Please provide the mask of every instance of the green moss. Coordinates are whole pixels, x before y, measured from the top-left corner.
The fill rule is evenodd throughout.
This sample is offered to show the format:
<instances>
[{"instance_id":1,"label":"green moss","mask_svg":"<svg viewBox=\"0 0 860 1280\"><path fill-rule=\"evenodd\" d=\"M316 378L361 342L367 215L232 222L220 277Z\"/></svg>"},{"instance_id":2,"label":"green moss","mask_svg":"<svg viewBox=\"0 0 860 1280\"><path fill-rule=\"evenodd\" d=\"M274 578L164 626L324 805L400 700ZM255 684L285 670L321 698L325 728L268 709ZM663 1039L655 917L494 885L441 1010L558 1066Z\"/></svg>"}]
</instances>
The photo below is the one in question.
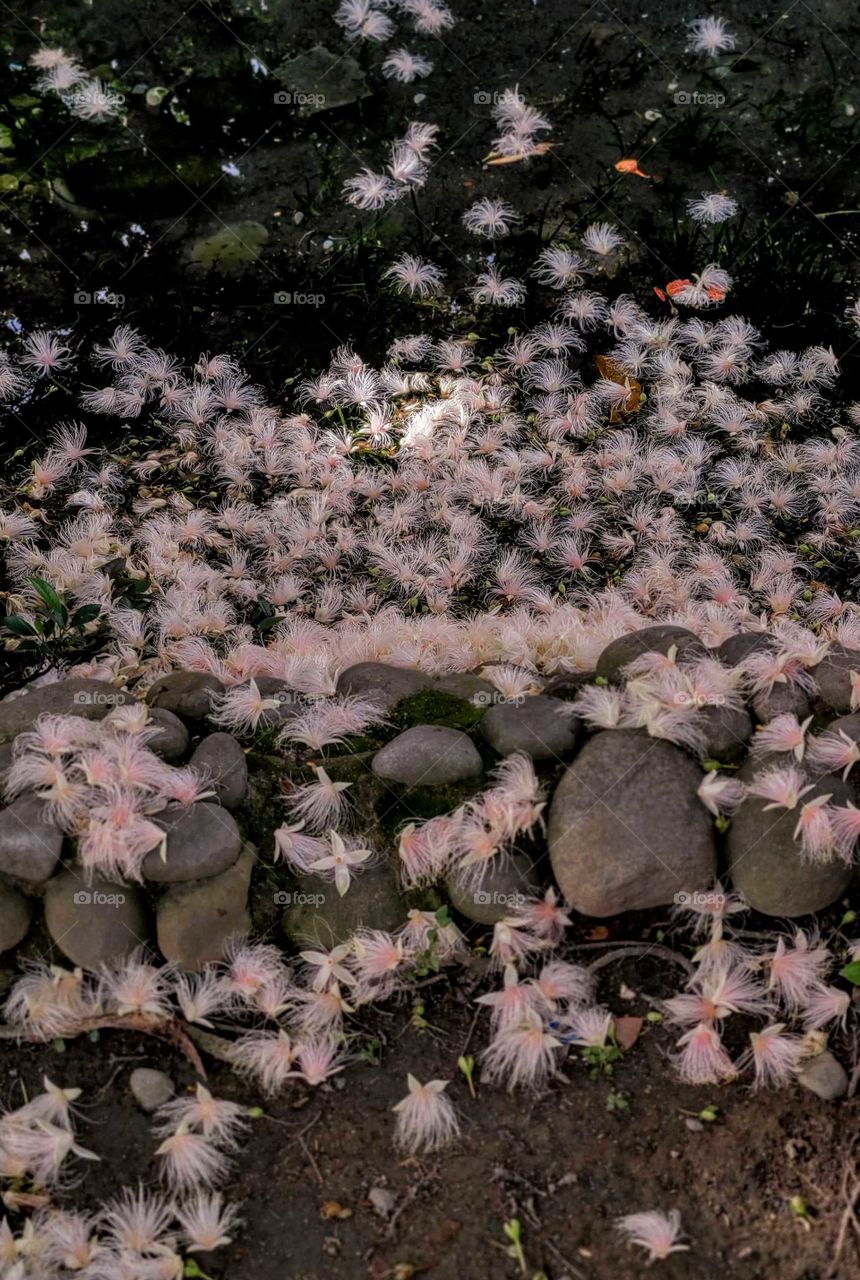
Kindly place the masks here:
<instances>
[{"instance_id":1,"label":"green moss","mask_svg":"<svg viewBox=\"0 0 860 1280\"><path fill-rule=\"evenodd\" d=\"M439 690L425 689L403 700L392 710L391 721L401 730L424 724L433 724L468 731L474 730L487 709L483 706L477 706L467 700Z\"/></svg>"},{"instance_id":2,"label":"green moss","mask_svg":"<svg viewBox=\"0 0 860 1280\"><path fill-rule=\"evenodd\" d=\"M409 790L386 784L383 803L377 810L377 826L384 839L393 844L398 831L409 822L423 822L437 816L450 813L478 793L486 784L485 778L479 777L441 786L416 788Z\"/></svg>"}]
</instances>

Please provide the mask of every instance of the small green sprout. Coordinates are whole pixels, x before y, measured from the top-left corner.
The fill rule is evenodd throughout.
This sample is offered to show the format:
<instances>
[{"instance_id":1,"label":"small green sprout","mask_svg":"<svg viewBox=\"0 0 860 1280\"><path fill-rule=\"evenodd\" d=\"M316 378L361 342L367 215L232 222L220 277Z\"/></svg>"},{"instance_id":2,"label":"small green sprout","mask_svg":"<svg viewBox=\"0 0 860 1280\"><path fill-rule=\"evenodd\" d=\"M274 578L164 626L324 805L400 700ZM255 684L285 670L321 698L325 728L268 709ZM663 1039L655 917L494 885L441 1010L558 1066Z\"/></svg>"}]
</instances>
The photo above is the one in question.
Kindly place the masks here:
<instances>
[{"instance_id":1,"label":"small green sprout","mask_svg":"<svg viewBox=\"0 0 860 1280\"><path fill-rule=\"evenodd\" d=\"M504 1234L511 1242L505 1250L508 1256L516 1260L522 1274L525 1275L527 1271L525 1255L522 1244L522 1234L521 1225L518 1219L514 1218L506 1221L503 1225Z\"/></svg>"},{"instance_id":2,"label":"small green sprout","mask_svg":"<svg viewBox=\"0 0 860 1280\"><path fill-rule=\"evenodd\" d=\"M465 1077L470 1094L473 1099L477 1097L473 1079L473 1075L475 1064L474 1056L470 1055L465 1055L458 1059L458 1067Z\"/></svg>"}]
</instances>

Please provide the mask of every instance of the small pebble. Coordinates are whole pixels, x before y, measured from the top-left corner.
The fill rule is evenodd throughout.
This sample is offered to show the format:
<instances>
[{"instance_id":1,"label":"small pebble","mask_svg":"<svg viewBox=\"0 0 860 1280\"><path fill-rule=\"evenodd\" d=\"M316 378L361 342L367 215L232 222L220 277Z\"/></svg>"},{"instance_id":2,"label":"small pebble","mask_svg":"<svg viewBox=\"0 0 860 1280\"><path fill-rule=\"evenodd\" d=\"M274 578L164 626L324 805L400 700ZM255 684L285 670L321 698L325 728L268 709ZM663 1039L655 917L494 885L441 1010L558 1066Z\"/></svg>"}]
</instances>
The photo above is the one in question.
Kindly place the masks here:
<instances>
[{"instance_id":1,"label":"small pebble","mask_svg":"<svg viewBox=\"0 0 860 1280\"><path fill-rule=\"evenodd\" d=\"M175 1090L173 1082L167 1074L159 1070L143 1067L132 1070L129 1081L130 1090L141 1109L147 1113L152 1113L174 1096Z\"/></svg>"}]
</instances>

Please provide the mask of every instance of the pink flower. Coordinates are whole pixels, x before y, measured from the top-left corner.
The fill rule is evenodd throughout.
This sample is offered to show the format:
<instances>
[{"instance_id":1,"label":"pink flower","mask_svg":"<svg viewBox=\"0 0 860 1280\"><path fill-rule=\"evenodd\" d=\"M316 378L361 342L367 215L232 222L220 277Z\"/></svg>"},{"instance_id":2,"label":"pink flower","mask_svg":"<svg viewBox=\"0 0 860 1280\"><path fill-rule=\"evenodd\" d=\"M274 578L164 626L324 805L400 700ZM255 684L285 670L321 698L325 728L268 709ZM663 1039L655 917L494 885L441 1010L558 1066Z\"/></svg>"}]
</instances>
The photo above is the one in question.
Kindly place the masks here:
<instances>
[{"instance_id":1,"label":"pink flower","mask_svg":"<svg viewBox=\"0 0 860 1280\"><path fill-rule=\"evenodd\" d=\"M851 998L847 991L823 984L816 983L809 989L802 1006L803 1025L808 1029L820 1029L835 1021L844 1029L847 1017L851 1007Z\"/></svg>"},{"instance_id":2,"label":"pink flower","mask_svg":"<svg viewBox=\"0 0 860 1280\"><path fill-rule=\"evenodd\" d=\"M342 1048L336 1040L329 1036L318 1036L303 1040L296 1046L295 1055L302 1077L311 1087L316 1087L344 1069L346 1062Z\"/></svg>"},{"instance_id":3,"label":"pink flower","mask_svg":"<svg viewBox=\"0 0 860 1280\"><path fill-rule=\"evenodd\" d=\"M237 1135L247 1128L246 1108L230 1101L216 1098L202 1084L197 1083L194 1097L181 1097L167 1102L156 1110L154 1131L159 1136L168 1135L181 1129L200 1133L219 1147L235 1148L238 1144Z\"/></svg>"},{"instance_id":4,"label":"pink flower","mask_svg":"<svg viewBox=\"0 0 860 1280\"><path fill-rule=\"evenodd\" d=\"M310 863L308 869L310 873L333 879L339 896L343 897L348 891L355 868L363 866L373 855L373 850L358 848L354 849L348 848L340 835L334 829L328 832L330 852Z\"/></svg>"},{"instance_id":5,"label":"pink flower","mask_svg":"<svg viewBox=\"0 0 860 1280\"><path fill-rule=\"evenodd\" d=\"M362 171L346 181L343 186L344 196L348 203L364 211L377 211L398 198L398 188L391 178L384 174L376 173L366 167Z\"/></svg>"},{"instance_id":6,"label":"pink flower","mask_svg":"<svg viewBox=\"0 0 860 1280\"><path fill-rule=\"evenodd\" d=\"M395 1132L395 1143L397 1147L411 1153L436 1151L451 1144L459 1135L460 1127L453 1104L445 1093L449 1082L440 1080L432 1080L423 1085L411 1073L407 1078L409 1092L393 1109L397 1116Z\"/></svg>"},{"instance_id":7,"label":"pink flower","mask_svg":"<svg viewBox=\"0 0 860 1280\"><path fill-rule=\"evenodd\" d=\"M497 238L508 234L512 223L517 217L516 211L506 201L484 197L477 201L463 214L462 221L466 228L474 234L490 238Z\"/></svg>"},{"instance_id":8,"label":"pink flower","mask_svg":"<svg viewBox=\"0 0 860 1280\"><path fill-rule=\"evenodd\" d=\"M335 823L342 822L348 807L348 799L344 793L353 785L349 782L333 781L322 766L311 765L311 770L315 776L315 781L297 786L292 793L288 802L292 813L312 831L317 833L331 828Z\"/></svg>"},{"instance_id":9,"label":"pink flower","mask_svg":"<svg viewBox=\"0 0 860 1280\"><path fill-rule=\"evenodd\" d=\"M230 1061L238 1072L254 1080L266 1094L272 1095L278 1092L287 1080L295 1074L293 1070L296 1049L286 1032L282 1028L276 1032L263 1031L246 1033L233 1043L229 1051Z\"/></svg>"},{"instance_id":10,"label":"pink flower","mask_svg":"<svg viewBox=\"0 0 860 1280\"><path fill-rule=\"evenodd\" d=\"M803 1007L812 989L818 984L832 964L832 958L827 948L815 946L802 930L796 930L793 947L786 946L785 937L779 937L774 950L762 956L762 963L769 971L767 988L776 991L789 1013L794 1013Z\"/></svg>"},{"instance_id":11,"label":"pink flower","mask_svg":"<svg viewBox=\"0 0 860 1280\"><path fill-rule=\"evenodd\" d=\"M725 777L718 772L710 772L705 774L698 790L698 797L709 811L716 817L733 813L745 799L745 788L743 783L733 778Z\"/></svg>"},{"instance_id":12,"label":"pink flower","mask_svg":"<svg viewBox=\"0 0 860 1280\"><path fill-rule=\"evenodd\" d=\"M616 1229L630 1242L648 1251L647 1263L650 1264L657 1260L662 1260L677 1252L689 1250L690 1246L679 1242L682 1234L680 1212L673 1208L668 1214L658 1210L645 1211L625 1216L616 1220Z\"/></svg>"},{"instance_id":13,"label":"pink flower","mask_svg":"<svg viewBox=\"0 0 860 1280\"><path fill-rule=\"evenodd\" d=\"M820 737L813 738L809 745L809 754L814 764L827 771L841 770L843 779L847 778L851 770L860 760L860 744L842 730L824 732Z\"/></svg>"},{"instance_id":14,"label":"pink flower","mask_svg":"<svg viewBox=\"0 0 860 1280\"><path fill-rule=\"evenodd\" d=\"M806 735L813 718L809 716L801 723L793 713L786 713L777 716L765 725L758 726L753 744L755 751L785 753L792 753L798 762L802 761L806 745Z\"/></svg>"},{"instance_id":15,"label":"pink flower","mask_svg":"<svg viewBox=\"0 0 860 1280\"><path fill-rule=\"evenodd\" d=\"M401 293L407 292L413 297L425 298L439 291L442 285L444 276L440 268L431 263L423 261L413 255L405 254L394 262L383 275L393 280Z\"/></svg>"},{"instance_id":16,"label":"pink flower","mask_svg":"<svg viewBox=\"0 0 860 1280\"><path fill-rule=\"evenodd\" d=\"M499 1031L485 1051L483 1073L487 1081L507 1080L509 1091L520 1085L540 1089L557 1069L556 1052L561 1046L561 1042L544 1028L543 1020L535 1010L528 1010L519 1023L510 1025Z\"/></svg>"},{"instance_id":17,"label":"pink flower","mask_svg":"<svg viewBox=\"0 0 860 1280\"><path fill-rule=\"evenodd\" d=\"M715 1028L708 1023L700 1022L678 1040L679 1053L675 1055L675 1063L682 1081L693 1084L716 1084L733 1077L737 1072Z\"/></svg>"},{"instance_id":18,"label":"pink flower","mask_svg":"<svg viewBox=\"0 0 860 1280\"><path fill-rule=\"evenodd\" d=\"M770 801L764 807L765 811L777 808L795 809L803 796L813 789L814 784L808 782L802 771L794 766L774 766L757 774L747 785L748 793Z\"/></svg>"},{"instance_id":19,"label":"pink flower","mask_svg":"<svg viewBox=\"0 0 860 1280\"><path fill-rule=\"evenodd\" d=\"M181 1128L164 1140L156 1150L156 1155L162 1159L161 1171L164 1179L172 1191L182 1194L206 1186L210 1186L222 1180L227 1170L227 1159L212 1142L200 1134Z\"/></svg>"},{"instance_id":20,"label":"pink flower","mask_svg":"<svg viewBox=\"0 0 860 1280\"><path fill-rule=\"evenodd\" d=\"M238 1221L237 1211L230 1205L225 1206L220 1193L206 1193L198 1192L193 1198L175 1206L174 1211L177 1220L182 1228L186 1247L189 1253L200 1252L208 1253L231 1242L230 1233L236 1228Z\"/></svg>"},{"instance_id":21,"label":"pink flower","mask_svg":"<svg viewBox=\"0 0 860 1280\"><path fill-rule=\"evenodd\" d=\"M750 1050L744 1060L751 1060L755 1072L754 1088L782 1086L791 1079L805 1053L803 1038L787 1032L783 1023L776 1023L766 1027L760 1032L750 1032Z\"/></svg>"}]
</instances>

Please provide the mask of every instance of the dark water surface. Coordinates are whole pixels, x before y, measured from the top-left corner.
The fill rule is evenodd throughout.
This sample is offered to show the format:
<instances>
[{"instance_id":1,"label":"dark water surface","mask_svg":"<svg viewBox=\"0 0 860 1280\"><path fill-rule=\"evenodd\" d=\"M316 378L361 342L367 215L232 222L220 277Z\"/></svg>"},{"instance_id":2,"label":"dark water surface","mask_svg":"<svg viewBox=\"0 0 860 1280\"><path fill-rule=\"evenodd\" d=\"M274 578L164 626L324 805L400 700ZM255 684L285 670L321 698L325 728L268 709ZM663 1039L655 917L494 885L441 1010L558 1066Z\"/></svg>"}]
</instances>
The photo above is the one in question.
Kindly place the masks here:
<instances>
[{"instance_id":1,"label":"dark water surface","mask_svg":"<svg viewBox=\"0 0 860 1280\"><path fill-rule=\"evenodd\" d=\"M457 24L439 40L416 35L402 19L391 43L351 45L332 17L335 4L318 0L148 0L34 4L3 2L0 128L0 218L4 321L10 332L40 324L101 336L120 316L172 351L233 351L274 394L341 342L356 341L366 359L378 359L392 335L416 330L415 306L392 297L379 278L395 253L420 250L444 267L455 292L473 276L481 250L458 222L463 209L481 194L508 198L524 216L518 232L503 244L502 266L520 274L549 235L576 235L595 218L618 223L631 245L620 266L620 285L644 299L654 287L716 259L736 276L732 308L752 318L779 347L831 341L845 354L855 340L841 313L858 277L858 20L854 6L830 0L777 5L735 4L717 7L739 38L735 52L711 59L685 51L685 24L709 7L675 0L618 4L544 0L454 5ZM387 145L412 118L438 123L440 145L427 187L379 215L361 214L342 203L341 183L364 163L381 169ZM27 59L40 43L59 44L126 97L122 118L102 125L75 120L58 100L37 94ZM549 156L502 169L481 166L495 132L487 99L514 84L553 121L555 148ZM359 99L309 116L288 62L317 44L331 50L337 94ZM744 213L722 229L697 229L684 212L687 198L723 188L740 200ZM468 304L425 307L419 323L443 337L500 324L473 315ZM383 79L380 68L387 51L401 44L434 60L433 74L408 86ZM613 164L634 155L651 180L618 174Z\"/></svg>"}]
</instances>

